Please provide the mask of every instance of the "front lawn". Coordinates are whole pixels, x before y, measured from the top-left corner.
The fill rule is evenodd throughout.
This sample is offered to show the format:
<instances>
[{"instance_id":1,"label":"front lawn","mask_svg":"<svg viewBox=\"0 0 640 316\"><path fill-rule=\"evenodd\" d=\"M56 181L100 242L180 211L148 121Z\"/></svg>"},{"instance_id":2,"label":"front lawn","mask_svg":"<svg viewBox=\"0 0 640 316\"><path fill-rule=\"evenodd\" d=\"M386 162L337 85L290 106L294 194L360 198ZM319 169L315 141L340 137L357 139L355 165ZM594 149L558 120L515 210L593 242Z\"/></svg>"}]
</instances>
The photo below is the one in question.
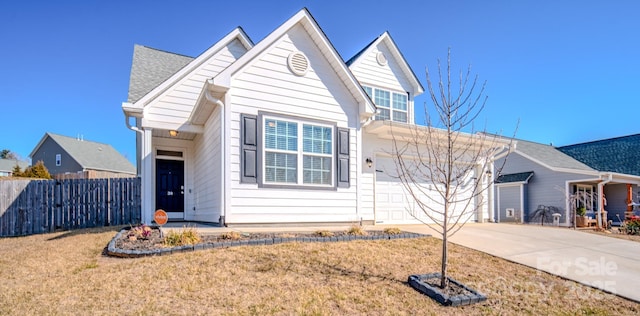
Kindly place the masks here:
<instances>
[{"instance_id":1,"label":"front lawn","mask_svg":"<svg viewBox=\"0 0 640 316\"><path fill-rule=\"evenodd\" d=\"M488 301L476 305L458 308L441 307L406 284L408 275L438 271L441 241L435 238L428 238L327 243L292 243L264 246L247 246L182 253L166 256L125 259L106 257L101 253L116 232L113 228L0 239L0 315L51 314L134 314L271 315L351 315L366 314L445 315L578 314L615 315L640 313L640 305L596 290L456 245L450 245L450 276L488 295Z\"/></svg>"}]
</instances>

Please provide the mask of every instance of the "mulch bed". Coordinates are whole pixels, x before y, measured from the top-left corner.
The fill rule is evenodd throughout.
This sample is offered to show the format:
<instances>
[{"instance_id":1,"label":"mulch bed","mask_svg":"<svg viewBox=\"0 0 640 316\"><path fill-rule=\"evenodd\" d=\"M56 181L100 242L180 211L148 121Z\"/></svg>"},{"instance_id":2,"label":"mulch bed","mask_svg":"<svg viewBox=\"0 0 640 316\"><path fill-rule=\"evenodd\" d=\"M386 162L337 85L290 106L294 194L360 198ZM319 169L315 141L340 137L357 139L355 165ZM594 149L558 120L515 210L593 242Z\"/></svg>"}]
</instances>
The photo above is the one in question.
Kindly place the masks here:
<instances>
[{"instance_id":1,"label":"mulch bed","mask_svg":"<svg viewBox=\"0 0 640 316\"><path fill-rule=\"evenodd\" d=\"M345 231L331 232L332 236L321 236L316 233L241 233L234 239L225 238L222 234L218 235L206 235L200 236L200 240L197 244L172 247L168 247L164 245L160 230L154 226L146 238L129 238L128 233L130 229L124 229L117 234L108 245L106 253L108 255L119 257L138 257L154 255L165 255L180 252L219 248L224 248L238 246L261 245L269 245L290 242L333 242L357 240L375 240L428 237L430 235L402 232L398 234L389 234L382 231L367 231L365 235L352 235Z\"/></svg>"}]
</instances>

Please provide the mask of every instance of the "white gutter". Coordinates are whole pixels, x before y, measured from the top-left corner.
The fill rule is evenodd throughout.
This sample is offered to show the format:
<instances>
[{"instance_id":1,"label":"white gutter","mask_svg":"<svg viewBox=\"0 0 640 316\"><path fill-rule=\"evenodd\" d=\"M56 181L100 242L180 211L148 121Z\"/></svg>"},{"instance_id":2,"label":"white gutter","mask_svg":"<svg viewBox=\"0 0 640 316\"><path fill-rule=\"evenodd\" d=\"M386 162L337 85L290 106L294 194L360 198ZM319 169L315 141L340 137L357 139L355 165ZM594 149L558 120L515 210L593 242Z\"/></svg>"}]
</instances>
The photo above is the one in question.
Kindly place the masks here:
<instances>
[{"instance_id":1,"label":"white gutter","mask_svg":"<svg viewBox=\"0 0 640 316\"><path fill-rule=\"evenodd\" d=\"M130 118L133 117L135 118L135 116L130 116L126 111L125 114L125 120L127 128L133 131L138 132L142 134L143 132L141 129L136 126L132 126L129 121Z\"/></svg>"}]
</instances>

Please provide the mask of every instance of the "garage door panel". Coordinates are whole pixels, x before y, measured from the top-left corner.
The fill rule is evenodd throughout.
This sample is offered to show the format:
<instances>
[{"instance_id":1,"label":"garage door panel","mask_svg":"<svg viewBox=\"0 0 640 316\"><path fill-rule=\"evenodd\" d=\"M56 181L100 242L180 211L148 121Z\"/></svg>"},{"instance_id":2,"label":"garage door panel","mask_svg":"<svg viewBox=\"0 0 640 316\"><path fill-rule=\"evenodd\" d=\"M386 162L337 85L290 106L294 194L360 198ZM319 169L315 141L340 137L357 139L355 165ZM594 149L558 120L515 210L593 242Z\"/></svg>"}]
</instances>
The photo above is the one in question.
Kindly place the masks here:
<instances>
[{"instance_id":1,"label":"garage door panel","mask_svg":"<svg viewBox=\"0 0 640 316\"><path fill-rule=\"evenodd\" d=\"M395 224L414 224L424 222L434 222L418 208L415 209L415 214L419 219L414 218L409 210L413 210L414 206L413 202L400 181L394 174L388 174L392 172L395 173L395 167L392 158L377 158L376 167L384 172L376 172L375 191L376 189L375 209L376 223ZM433 183L421 183L416 185L416 189L422 190L420 200L425 201L432 201L433 207L437 207L442 204L434 202L443 200L438 194ZM464 202L453 206L452 212L461 212L464 208ZM471 197L470 192L465 192L460 196Z\"/></svg>"},{"instance_id":2,"label":"garage door panel","mask_svg":"<svg viewBox=\"0 0 640 316\"><path fill-rule=\"evenodd\" d=\"M403 203L404 201L404 194L400 193L393 193L392 196L391 202L395 204L396 203Z\"/></svg>"}]
</instances>

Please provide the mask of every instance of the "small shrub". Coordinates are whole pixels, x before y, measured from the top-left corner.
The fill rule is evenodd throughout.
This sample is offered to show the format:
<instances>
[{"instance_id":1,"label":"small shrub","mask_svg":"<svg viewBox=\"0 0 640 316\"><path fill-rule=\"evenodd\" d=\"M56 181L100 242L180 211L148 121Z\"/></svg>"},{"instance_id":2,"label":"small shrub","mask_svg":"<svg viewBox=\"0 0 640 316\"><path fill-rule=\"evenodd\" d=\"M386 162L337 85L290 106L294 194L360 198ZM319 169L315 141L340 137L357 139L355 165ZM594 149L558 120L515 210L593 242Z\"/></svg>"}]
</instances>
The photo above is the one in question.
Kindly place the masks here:
<instances>
[{"instance_id":1,"label":"small shrub","mask_svg":"<svg viewBox=\"0 0 640 316\"><path fill-rule=\"evenodd\" d=\"M192 245L197 243L200 241L200 237L196 232L195 228L191 228L183 227L183 229L179 231L174 231L172 230L168 232L164 238L163 242L165 246L173 247L175 246Z\"/></svg>"},{"instance_id":2,"label":"small shrub","mask_svg":"<svg viewBox=\"0 0 640 316\"><path fill-rule=\"evenodd\" d=\"M640 219L633 219L628 221L627 221L625 225L624 226L623 231L625 234L632 235L640 235Z\"/></svg>"},{"instance_id":3,"label":"small shrub","mask_svg":"<svg viewBox=\"0 0 640 316\"><path fill-rule=\"evenodd\" d=\"M330 237L334 236L334 233L330 231L324 230L320 230L315 232L315 235L321 237Z\"/></svg>"},{"instance_id":4,"label":"small shrub","mask_svg":"<svg viewBox=\"0 0 640 316\"><path fill-rule=\"evenodd\" d=\"M226 232L221 235L220 236L221 239L226 240L239 240L242 236L239 232L233 231L229 231L231 232Z\"/></svg>"},{"instance_id":5,"label":"small shrub","mask_svg":"<svg viewBox=\"0 0 640 316\"><path fill-rule=\"evenodd\" d=\"M20 170L19 166L13 170L13 177L26 177L31 178L48 179L52 179L52 178L48 170L44 165L43 161L41 160L32 166L26 168L23 172L19 172Z\"/></svg>"},{"instance_id":6,"label":"small shrub","mask_svg":"<svg viewBox=\"0 0 640 316\"><path fill-rule=\"evenodd\" d=\"M352 226L347 230L347 234L352 235L362 236L367 235L367 233L361 226L355 225L353 226Z\"/></svg>"},{"instance_id":7,"label":"small shrub","mask_svg":"<svg viewBox=\"0 0 640 316\"><path fill-rule=\"evenodd\" d=\"M384 233L391 235L394 235L401 234L402 231L399 228L395 227L384 228Z\"/></svg>"},{"instance_id":8,"label":"small shrub","mask_svg":"<svg viewBox=\"0 0 640 316\"><path fill-rule=\"evenodd\" d=\"M152 228L144 224L141 224L134 227L134 226L131 227L127 235L129 239L134 241L139 239L142 240L147 240L151 234L152 230Z\"/></svg>"}]
</instances>

